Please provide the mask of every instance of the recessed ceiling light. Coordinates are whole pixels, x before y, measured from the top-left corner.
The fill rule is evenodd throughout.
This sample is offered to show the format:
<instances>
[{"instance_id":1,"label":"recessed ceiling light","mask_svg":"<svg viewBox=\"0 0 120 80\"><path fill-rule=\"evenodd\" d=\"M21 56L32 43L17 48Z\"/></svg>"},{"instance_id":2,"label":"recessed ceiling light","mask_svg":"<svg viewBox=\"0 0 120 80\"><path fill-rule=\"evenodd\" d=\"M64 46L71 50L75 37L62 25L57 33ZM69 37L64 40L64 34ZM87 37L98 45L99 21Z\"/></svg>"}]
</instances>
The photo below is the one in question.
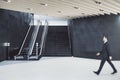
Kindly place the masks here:
<instances>
[{"instance_id":1,"label":"recessed ceiling light","mask_svg":"<svg viewBox=\"0 0 120 80\"><path fill-rule=\"evenodd\" d=\"M103 12L104 10L103 9L99 9L99 11Z\"/></svg>"},{"instance_id":2,"label":"recessed ceiling light","mask_svg":"<svg viewBox=\"0 0 120 80\"><path fill-rule=\"evenodd\" d=\"M48 6L48 4L42 3L38 3L43 6Z\"/></svg>"},{"instance_id":3,"label":"recessed ceiling light","mask_svg":"<svg viewBox=\"0 0 120 80\"><path fill-rule=\"evenodd\" d=\"M10 0L2 0L8 3L10 3L12 1Z\"/></svg>"},{"instance_id":4,"label":"recessed ceiling light","mask_svg":"<svg viewBox=\"0 0 120 80\"><path fill-rule=\"evenodd\" d=\"M73 7L75 9L79 9L79 7L75 7L77 6Z\"/></svg>"},{"instance_id":5,"label":"recessed ceiling light","mask_svg":"<svg viewBox=\"0 0 120 80\"><path fill-rule=\"evenodd\" d=\"M83 15L86 13L81 13Z\"/></svg>"},{"instance_id":6,"label":"recessed ceiling light","mask_svg":"<svg viewBox=\"0 0 120 80\"><path fill-rule=\"evenodd\" d=\"M26 9L32 11L34 9L30 8L28 8Z\"/></svg>"},{"instance_id":7,"label":"recessed ceiling light","mask_svg":"<svg viewBox=\"0 0 120 80\"><path fill-rule=\"evenodd\" d=\"M94 2L97 4L102 4L102 2L95 0Z\"/></svg>"},{"instance_id":8,"label":"recessed ceiling light","mask_svg":"<svg viewBox=\"0 0 120 80\"><path fill-rule=\"evenodd\" d=\"M61 11L56 11L59 13L61 13Z\"/></svg>"},{"instance_id":9,"label":"recessed ceiling light","mask_svg":"<svg viewBox=\"0 0 120 80\"><path fill-rule=\"evenodd\" d=\"M71 16L66 16L69 18Z\"/></svg>"}]
</instances>

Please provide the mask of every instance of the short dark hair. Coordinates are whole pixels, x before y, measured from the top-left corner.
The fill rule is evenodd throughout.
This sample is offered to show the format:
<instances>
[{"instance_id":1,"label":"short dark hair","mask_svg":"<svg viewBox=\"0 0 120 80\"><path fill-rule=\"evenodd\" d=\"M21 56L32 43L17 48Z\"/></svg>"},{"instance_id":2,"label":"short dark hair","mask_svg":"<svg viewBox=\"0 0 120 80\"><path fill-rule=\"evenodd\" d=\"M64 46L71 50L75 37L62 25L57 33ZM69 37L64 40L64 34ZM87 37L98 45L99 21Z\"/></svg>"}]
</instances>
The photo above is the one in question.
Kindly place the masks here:
<instances>
[{"instance_id":1,"label":"short dark hair","mask_svg":"<svg viewBox=\"0 0 120 80\"><path fill-rule=\"evenodd\" d=\"M104 34L103 33L103 38L104 36L108 38L108 35Z\"/></svg>"},{"instance_id":2,"label":"short dark hair","mask_svg":"<svg viewBox=\"0 0 120 80\"><path fill-rule=\"evenodd\" d=\"M108 38L105 34L103 37L107 37Z\"/></svg>"}]
</instances>

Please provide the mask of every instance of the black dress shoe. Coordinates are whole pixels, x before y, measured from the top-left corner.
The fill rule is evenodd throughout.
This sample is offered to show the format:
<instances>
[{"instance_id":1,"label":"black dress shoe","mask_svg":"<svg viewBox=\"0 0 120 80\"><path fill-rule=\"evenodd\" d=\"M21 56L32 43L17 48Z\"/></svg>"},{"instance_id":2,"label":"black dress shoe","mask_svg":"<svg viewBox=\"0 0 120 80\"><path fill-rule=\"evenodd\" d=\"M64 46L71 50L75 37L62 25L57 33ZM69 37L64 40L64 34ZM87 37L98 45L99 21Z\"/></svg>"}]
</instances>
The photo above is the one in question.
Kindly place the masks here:
<instances>
[{"instance_id":1,"label":"black dress shoe","mask_svg":"<svg viewBox=\"0 0 120 80\"><path fill-rule=\"evenodd\" d=\"M92 71L97 75L99 75L99 73L95 71Z\"/></svg>"},{"instance_id":2,"label":"black dress shoe","mask_svg":"<svg viewBox=\"0 0 120 80\"><path fill-rule=\"evenodd\" d=\"M118 72L116 71L115 71L110 74L114 74Z\"/></svg>"}]
</instances>

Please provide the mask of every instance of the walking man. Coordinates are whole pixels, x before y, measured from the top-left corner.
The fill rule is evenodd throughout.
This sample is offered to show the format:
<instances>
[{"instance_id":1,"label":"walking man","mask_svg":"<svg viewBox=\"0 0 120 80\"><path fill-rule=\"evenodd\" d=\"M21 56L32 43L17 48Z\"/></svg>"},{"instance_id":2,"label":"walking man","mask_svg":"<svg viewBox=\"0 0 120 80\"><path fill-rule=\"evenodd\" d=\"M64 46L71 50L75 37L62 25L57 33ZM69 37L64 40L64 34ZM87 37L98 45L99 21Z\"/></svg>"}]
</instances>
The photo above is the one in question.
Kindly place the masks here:
<instances>
[{"instance_id":1,"label":"walking man","mask_svg":"<svg viewBox=\"0 0 120 80\"><path fill-rule=\"evenodd\" d=\"M110 51L108 40L106 36L104 36L103 39L104 44L101 52L96 54L97 56L101 55L101 61L100 66L98 70L99 71L92 71L96 74L97 74L98 76L101 71L105 62L107 61L110 65L112 67L113 71L111 74L113 74L117 73L117 71L115 67L114 66L111 61L112 57Z\"/></svg>"}]
</instances>

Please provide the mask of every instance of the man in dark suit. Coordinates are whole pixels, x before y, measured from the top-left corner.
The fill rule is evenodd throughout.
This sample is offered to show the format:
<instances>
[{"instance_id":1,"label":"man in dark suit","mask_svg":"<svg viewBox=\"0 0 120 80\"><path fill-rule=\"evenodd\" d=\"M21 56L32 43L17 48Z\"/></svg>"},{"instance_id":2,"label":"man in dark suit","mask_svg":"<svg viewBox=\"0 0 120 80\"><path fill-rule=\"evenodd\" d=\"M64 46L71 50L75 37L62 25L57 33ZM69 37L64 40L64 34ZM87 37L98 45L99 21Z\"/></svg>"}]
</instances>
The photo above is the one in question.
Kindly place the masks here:
<instances>
[{"instance_id":1,"label":"man in dark suit","mask_svg":"<svg viewBox=\"0 0 120 80\"><path fill-rule=\"evenodd\" d=\"M114 66L111 61L112 57L110 51L109 44L106 36L104 36L103 39L104 44L101 52L96 54L97 56L101 55L101 61L100 66L98 70L99 71L94 71L95 74L99 75L100 71L102 70L103 66L106 61L109 63L113 70L114 71L110 74L114 74L118 72L117 71L115 67Z\"/></svg>"}]
</instances>

